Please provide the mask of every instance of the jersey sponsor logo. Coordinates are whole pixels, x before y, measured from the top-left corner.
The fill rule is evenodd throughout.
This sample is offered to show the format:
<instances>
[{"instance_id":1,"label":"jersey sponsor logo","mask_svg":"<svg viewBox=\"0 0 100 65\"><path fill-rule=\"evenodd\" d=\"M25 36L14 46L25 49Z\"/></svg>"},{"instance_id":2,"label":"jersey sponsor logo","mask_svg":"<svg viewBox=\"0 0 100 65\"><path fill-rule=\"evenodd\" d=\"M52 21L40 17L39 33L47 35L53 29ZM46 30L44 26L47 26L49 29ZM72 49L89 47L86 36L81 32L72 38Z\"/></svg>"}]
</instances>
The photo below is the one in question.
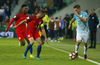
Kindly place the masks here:
<instances>
[{"instance_id":1,"label":"jersey sponsor logo","mask_svg":"<svg viewBox=\"0 0 100 65\"><path fill-rule=\"evenodd\" d=\"M16 18L16 16L13 17Z\"/></svg>"},{"instance_id":2,"label":"jersey sponsor logo","mask_svg":"<svg viewBox=\"0 0 100 65\"><path fill-rule=\"evenodd\" d=\"M26 18L29 19L29 17Z\"/></svg>"},{"instance_id":3,"label":"jersey sponsor logo","mask_svg":"<svg viewBox=\"0 0 100 65\"><path fill-rule=\"evenodd\" d=\"M19 41L21 38L22 37L19 37Z\"/></svg>"},{"instance_id":4,"label":"jersey sponsor logo","mask_svg":"<svg viewBox=\"0 0 100 65\"><path fill-rule=\"evenodd\" d=\"M33 22L35 22L34 20Z\"/></svg>"},{"instance_id":5,"label":"jersey sponsor logo","mask_svg":"<svg viewBox=\"0 0 100 65\"><path fill-rule=\"evenodd\" d=\"M30 35L27 36L30 37Z\"/></svg>"}]
</instances>

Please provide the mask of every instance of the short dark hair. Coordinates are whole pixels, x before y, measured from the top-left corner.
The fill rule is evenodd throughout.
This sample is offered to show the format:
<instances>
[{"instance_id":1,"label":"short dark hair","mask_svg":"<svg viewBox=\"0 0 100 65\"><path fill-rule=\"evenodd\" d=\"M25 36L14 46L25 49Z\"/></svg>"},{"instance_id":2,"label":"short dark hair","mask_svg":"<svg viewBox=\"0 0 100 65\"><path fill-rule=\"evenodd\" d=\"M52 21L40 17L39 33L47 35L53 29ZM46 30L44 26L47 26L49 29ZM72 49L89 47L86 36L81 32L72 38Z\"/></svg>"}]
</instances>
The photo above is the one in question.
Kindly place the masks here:
<instances>
[{"instance_id":1,"label":"short dark hair","mask_svg":"<svg viewBox=\"0 0 100 65\"><path fill-rule=\"evenodd\" d=\"M28 6L25 4L24 3L21 7L21 8L26 7Z\"/></svg>"},{"instance_id":2,"label":"short dark hair","mask_svg":"<svg viewBox=\"0 0 100 65\"><path fill-rule=\"evenodd\" d=\"M73 7L79 9L80 7L80 5L76 5Z\"/></svg>"},{"instance_id":3,"label":"short dark hair","mask_svg":"<svg viewBox=\"0 0 100 65\"><path fill-rule=\"evenodd\" d=\"M39 13L41 13L45 14L47 12L43 9L40 9Z\"/></svg>"}]
</instances>

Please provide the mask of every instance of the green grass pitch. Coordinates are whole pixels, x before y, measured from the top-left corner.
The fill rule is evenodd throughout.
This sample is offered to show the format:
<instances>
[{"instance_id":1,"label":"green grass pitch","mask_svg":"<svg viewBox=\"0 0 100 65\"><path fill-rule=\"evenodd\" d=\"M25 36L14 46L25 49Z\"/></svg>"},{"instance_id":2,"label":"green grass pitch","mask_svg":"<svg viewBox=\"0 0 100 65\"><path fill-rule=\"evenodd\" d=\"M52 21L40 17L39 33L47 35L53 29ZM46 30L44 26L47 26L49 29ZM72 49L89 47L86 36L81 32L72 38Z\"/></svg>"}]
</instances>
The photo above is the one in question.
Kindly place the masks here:
<instances>
[{"instance_id":1,"label":"green grass pitch","mask_svg":"<svg viewBox=\"0 0 100 65\"><path fill-rule=\"evenodd\" d=\"M25 46L21 47L20 48L18 44L19 42L17 38L9 39L3 38L1 39L0 40L0 65L96 65L96 64L80 58L79 59L71 60L69 58L69 54L52 48L45 46L48 44L44 44L42 47L42 50L41 55L40 55L43 60L36 60L35 58L33 59L29 57L29 51L26 59L22 59L24 58L22 57L24 52L27 45L27 42ZM51 44L50 40L48 45L62 50L67 51L71 53L74 53L75 44L76 42L74 40L70 39L65 39L59 43L53 42ZM87 54L88 54L88 58L99 63L100 63L100 44L97 44L97 48L95 49L88 49ZM82 42L79 49L79 55L83 57L84 49L83 50L84 45ZM37 50L37 46L36 42L33 46L33 54L36 58ZM89 42L88 45L90 44Z\"/></svg>"}]
</instances>

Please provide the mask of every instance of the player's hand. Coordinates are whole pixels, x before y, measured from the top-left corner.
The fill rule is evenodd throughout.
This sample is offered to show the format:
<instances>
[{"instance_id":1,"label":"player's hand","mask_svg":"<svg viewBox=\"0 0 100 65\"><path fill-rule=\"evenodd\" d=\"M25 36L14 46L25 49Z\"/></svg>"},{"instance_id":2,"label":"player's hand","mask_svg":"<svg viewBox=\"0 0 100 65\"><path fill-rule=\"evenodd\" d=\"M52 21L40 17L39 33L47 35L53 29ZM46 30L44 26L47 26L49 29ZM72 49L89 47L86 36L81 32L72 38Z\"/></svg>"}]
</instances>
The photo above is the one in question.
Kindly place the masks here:
<instances>
[{"instance_id":1,"label":"player's hand","mask_svg":"<svg viewBox=\"0 0 100 65\"><path fill-rule=\"evenodd\" d=\"M14 27L13 25L13 28L17 28L16 24Z\"/></svg>"},{"instance_id":2,"label":"player's hand","mask_svg":"<svg viewBox=\"0 0 100 65\"><path fill-rule=\"evenodd\" d=\"M5 32L9 31L7 30L6 28Z\"/></svg>"},{"instance_id":3,"label":"player's hand","mask_svg":"<svg viewBox=\"0 0 100 65\"><path fill-rule=\"evenodd\" d=\"M49 43L47 39L46 38L45 40L48 45Z\"/></svg>"},{"instance_id":4,"label":"player's hand","mask_svg":"<svg viewBox=\"0 0 100 65\"><path fill-rule=\"evenodd\" d=\"M73 13L77 16L78 16L78 13L76 12Z\"/></svg>"},{"instance_id":5,"label":"player's hand","mask_svg":"<svg viewBox=\"0 0 100 65\"><path fill-rule=\"evenodd\" d=\"M69 30L71 27L71 23L68 28Z\"/></svg>"}]
</instances>

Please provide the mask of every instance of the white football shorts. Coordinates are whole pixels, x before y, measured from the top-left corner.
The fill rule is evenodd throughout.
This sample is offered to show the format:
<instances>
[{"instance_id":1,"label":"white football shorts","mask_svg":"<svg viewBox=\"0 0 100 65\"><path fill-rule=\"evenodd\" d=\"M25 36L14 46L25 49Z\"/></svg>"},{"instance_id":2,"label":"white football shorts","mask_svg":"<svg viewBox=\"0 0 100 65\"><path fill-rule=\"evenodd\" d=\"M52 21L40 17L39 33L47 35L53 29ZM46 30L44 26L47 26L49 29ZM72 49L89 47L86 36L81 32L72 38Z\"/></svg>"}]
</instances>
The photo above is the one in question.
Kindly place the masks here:
<instances>
[{"instance_id":1,"label":"white football shorts","mask_svg":"<svg viewBox=\"0 0 100 65\"><path fill-rule=\"evenodd\" d=\"M78 40L82 40L82 42L87 43L88 43L89 39L89 32L83 33L81 33L77 32L77 37L76 37L78 42Z\"/></svg>"}]
</instances>

